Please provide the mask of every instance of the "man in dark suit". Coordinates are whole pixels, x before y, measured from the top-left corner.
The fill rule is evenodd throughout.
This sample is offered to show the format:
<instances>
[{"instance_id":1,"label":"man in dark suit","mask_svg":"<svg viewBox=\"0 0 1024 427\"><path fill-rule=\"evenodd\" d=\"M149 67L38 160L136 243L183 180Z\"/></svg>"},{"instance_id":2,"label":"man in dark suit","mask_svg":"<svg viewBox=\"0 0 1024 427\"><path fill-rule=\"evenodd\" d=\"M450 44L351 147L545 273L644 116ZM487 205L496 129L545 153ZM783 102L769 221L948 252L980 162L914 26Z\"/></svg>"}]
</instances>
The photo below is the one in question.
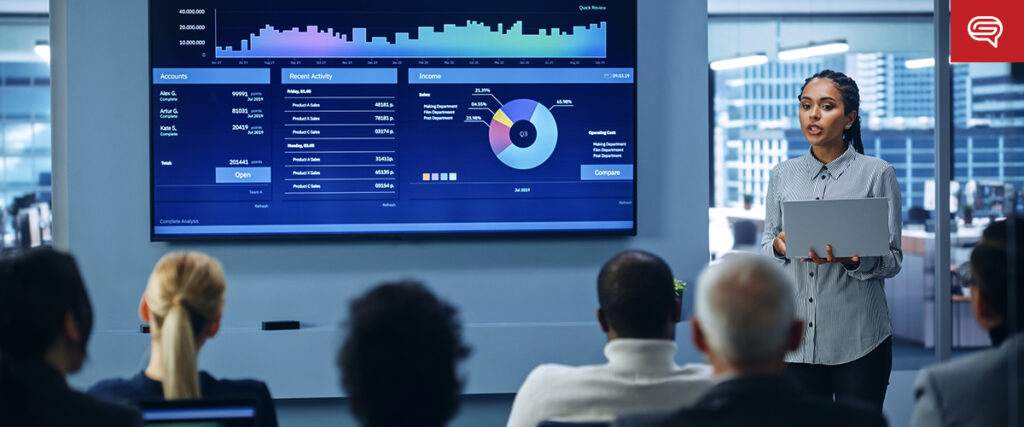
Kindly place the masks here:
<instances>
[{"instance_id":1,"label":"man in dark suit","mask_svg":"<svg viewBox=\"0 0 1024 427\"><path fill-rule=\"evenodd\" d=\"M912 427L939 426L1018 426L1024 423L1024 395L1020 391L1024 383L1024 319L1024 274L1020 271L1024 264L1024 220L1019 218L996 222L986 229L970 257L971 305L978 324L989 332L994 348L925 369L919 373L915 386L915 407L911 422ZM1017 393L1010 393L1011 386L1016 389ZM1010 403L1015 395L1016 403Z\"/></svg>"},{"instance_id":2,"label":"man in dark suit","mask_svg":"<svg viewBox=\"0 0 1024 427\"><path fill-rule=\"evenodd\" d=\"M620 427L649 426L886 426L886 421L878 410L866 405L846 404L817 399L803 394L783 377L785 353L799 347L803 331L803 320L795 318L792 278L769 260L756 255L737 254L725 258L723 262L707 267L698 280L695 317L691 320L692 334L696 347L705 354L720 382L703 395L694 407L659 413L629 415L619 418L614 425Z\"/></svg>"},{"instance_id":3,"label":"man in dark suit","mask_svg":"<svg viewBox=\"0 0 1024 427\"><path fill-rule=\"evenodd\" d=\"M47 249L37 249L18 257L0 261L0 426L142 426L140 413L132 409L103 401L68 388L65 376L80 369L86 354L86 345L92 328L92 309L75 261L70 255Z\"/></svg>"}]
</instances>

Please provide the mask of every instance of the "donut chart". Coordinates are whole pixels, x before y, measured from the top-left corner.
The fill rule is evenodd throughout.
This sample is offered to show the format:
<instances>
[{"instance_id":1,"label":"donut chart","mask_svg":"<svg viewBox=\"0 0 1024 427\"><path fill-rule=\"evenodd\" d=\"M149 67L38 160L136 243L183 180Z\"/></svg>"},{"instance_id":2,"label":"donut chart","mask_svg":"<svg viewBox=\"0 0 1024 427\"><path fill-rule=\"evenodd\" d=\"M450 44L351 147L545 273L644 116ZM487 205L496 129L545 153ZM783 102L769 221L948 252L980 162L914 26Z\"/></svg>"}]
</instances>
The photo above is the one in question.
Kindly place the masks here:
<instances>
[{"instance_id":1,"label":"donut chart","mask_svg":"<svg viewBox=\"0 0 1024 427\"><path fill-rule=\"evenodd\" d=\"M553 116L548 108L537 102L529 99L516 99L505 104L496 112L490 124L489 138L491 147L494 153L501 162L510 167L521 170L528 170L539 166L549 159L555 148L558 135L557 125ZM512 128L521 121L527 121L535 131L535 136L527 131L520 131L523 137L533 137L531 142L522 146L516 145L513 141ZM521 128L530 128L527 126L517 126Z\"/></svg>"}]
</instances>

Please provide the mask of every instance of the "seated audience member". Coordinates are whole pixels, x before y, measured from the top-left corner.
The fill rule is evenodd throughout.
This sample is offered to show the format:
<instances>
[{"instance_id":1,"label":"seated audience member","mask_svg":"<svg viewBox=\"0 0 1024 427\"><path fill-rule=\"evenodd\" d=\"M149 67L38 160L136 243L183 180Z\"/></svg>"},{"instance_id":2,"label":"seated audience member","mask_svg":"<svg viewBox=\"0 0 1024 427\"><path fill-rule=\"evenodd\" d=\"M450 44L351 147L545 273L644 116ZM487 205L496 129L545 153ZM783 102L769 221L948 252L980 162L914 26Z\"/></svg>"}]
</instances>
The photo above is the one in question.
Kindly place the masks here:
<instances>
[{"instance_id":1,"label":"seated audience member","mask_svg":"<svg viewBox=\"0 0 1024 427\"><path fill-rule=\"evenodd\" d=\"M704 394L692 408L683 408L668 412L624 416L616 421L615 426L883 426L887 423L880 412L867 404L834 402L805 395L783 376L785 354L799 346L803 332L803 321L795 317L794 298L794 285L790 276L765 257L749 254L737 254L723 258L721 263L707 267L698 280L696 299L696 314L691 323L694 345L706 355L719 382Z\"/></svg>"},{"instance_id":2,"label":"seated audience member","mask_svg":"<svg viewBox=\"0 0 1024 427\"><path fill-rule=\"evenodd\" d=\"M149 364L143 371L127 379L110 379L99 382L88 390L90 394L114 400L128 402L163 400L185 400L205 398L251 400L255 402L257 424L263 426L277 426L275 408L268 389L264 383L254 380L235 380L217 379L205 371L199 371L197 365L198 352L201 346L218 332L225 300L226 282L219 262L204 254L196 252L175 252L166 255L158 262L151 274L140 304L139 313L142 320L150 323L151 347Z\"/></svg>"},{"instance_id":3,"label":"seated audience member","mask_svg":"<svg viewBox=\"0 0 1024 427\"><path fill-rule=\"evenodd\" d=\"M0 426L142 426L141 415L134 409L102 401L69 388L66 382L67 375L80 369L85 358L93 320L91 305L74 258L69 255L49 249L37 249L15 258L0 260Z\"/></svg>"},{"instance_id":4,"label":"seated audience member","mask_svg":"<svg viewBox=\"0 0 1024 427\"><path fill-rule=\"evenodd\" d=\"M380 285L350 303L347 325L348 333L338 355L342 386L348 395L351 412L361 425L368 427L414 426L423 427L442 427L457 413L462 383L457 373L457 363L468 355L469 349L464 345L456 309L437 298L419 282L404 281Z\"/></svg>"},{"instance_id":5,"label":"seated audience member","mask_svg":"<svg viewBox=\"0 0 1024 427\"><path fill-rule=\"evenodd\" d=\"M915 386L916 403L911 422L911 426L1011 426L1011 411L1016 411L1017 423L1024 422L1024 401L1021 388L1024 384L1024 314L1024 275L1022 271L1024 264L1024 219L1018 218L1010 224L1006 221L995 222L987 228L970 256L971 286L970 299L975 318L980 326L988 331L993 343L993 348L922 370L919 374ZM1009 388L1011 383L1016 386L1018 401L1011 406ZM1011 285L1015 291L1014 301L1009 299ZM1014 240L1007 239L1013 225Z\"/></svg>"},{"instance_id":6,"label":"seated audience member","mask_svg":"<svg viewBox=\"0 0 1024 427\"><path fill-rule=\"evenodd\" d=\"M596 310L598 323L609 339L603 351L609 362L605 364L579 367L551 364L540 365L530 373L516 395L508 422L508 427L535 427L542 421L577 422L611 422L619 413L667 409L692 405L701 394L711 386L711 369L708 365L690 364L680 367L673 361L677 346L674 340L676 324L680 317L680 302L675 297L673 275L668 265L658 256L643 251L627 251L615 256L604 265L598 277L597 286L600 309Z\"/></svg>"}]
</instances>

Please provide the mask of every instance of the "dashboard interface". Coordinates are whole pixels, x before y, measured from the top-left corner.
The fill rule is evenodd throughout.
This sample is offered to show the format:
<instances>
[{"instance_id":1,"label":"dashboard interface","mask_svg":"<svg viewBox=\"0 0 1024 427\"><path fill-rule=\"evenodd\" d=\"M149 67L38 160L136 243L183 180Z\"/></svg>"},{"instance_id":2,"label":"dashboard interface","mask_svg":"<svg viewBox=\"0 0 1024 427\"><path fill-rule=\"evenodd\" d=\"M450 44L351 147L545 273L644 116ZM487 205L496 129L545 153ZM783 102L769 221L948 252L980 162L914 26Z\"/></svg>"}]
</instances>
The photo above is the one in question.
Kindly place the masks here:
<instances>
[{"instance_id":1,"label":"dashboard interface","mask_svg":"<svg viewBox=\"0 0 1024 427\"><path fill-rule=\"evenodd\" d=\"M193 1L150 1L151 155L152 240L168 240L236 236L579 232L583 233L635 234L636 120L636 0L518 0L510 2L391 0L303 1L197 0Z\"/></svg>"}]
</instances>

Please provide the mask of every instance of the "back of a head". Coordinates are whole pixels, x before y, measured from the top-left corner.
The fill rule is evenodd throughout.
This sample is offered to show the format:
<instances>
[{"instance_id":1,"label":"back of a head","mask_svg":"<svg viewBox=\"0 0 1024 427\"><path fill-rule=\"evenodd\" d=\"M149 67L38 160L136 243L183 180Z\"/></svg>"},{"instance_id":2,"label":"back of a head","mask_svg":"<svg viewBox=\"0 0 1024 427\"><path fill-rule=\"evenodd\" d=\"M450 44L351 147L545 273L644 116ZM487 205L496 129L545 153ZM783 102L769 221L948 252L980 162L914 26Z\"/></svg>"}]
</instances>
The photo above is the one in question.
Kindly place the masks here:
<instances>
[{"instance_id":1,"label":"back of a head","mask_svg":"<svg viewBox=\"0 0 1024 427\"><path fill-rule=\"evenodd\" d=\"M350 303L350 312L347 324L348 333L338 357L343 387L348 394L352 413L366 427L415 425L420 426L442 426L456 413L462 384L457 373L457 363L468 355L469 350L463 343L456 309L437 298L418 282L405 281L380 285Z\"/></svg>"},{"instance_id":2,"label":"back of a head","mask_svg":"<svg viewBox=\"0 0 1024 427\"><path fill-rule=\"evenodd\" d=\"M1017 217L995 222L984 230L982 237L972 252L970 259L972 285L985 296L987 301L996 312L1008 319L1011 313L1016 313L1016 331L1024 330L1024 277L1021 271L1024 261L1022 250L1024 246L1024 217ZM1010 286L1014 287L1015 301L1010 301Z\"/></svg>"},{"instance_id":3,"label":"back of a head","mask_svg":"<svg viewBox=\"0 0 1024 427\"><path fill-rule=\"evenodd\" d=\"M66 316L69 312L78 327L80 359L84 357L85 349L92 327L93 315L89 299L75 260L68 254L50 249L36 249L16 257L0 260L0 349L14 359L31 360L40 360L64 329ZM76 370L81 366L72 366L70 370Z\"/></svg>"},{"instance_id":4,"label":"back of a head","mask_svg":"<svg viewBox=\"0 0 1024 427\"><path fill-rule=\"evenodd\" d=\"M200 397L197 362L198 344L204 329L222 314L226 282L219 262L204 254L196 252L175 252L166 255L158 262L150 276L144 296L154 325L151 329L154 339L159 339L161 344L161 360L164 372L162 383L165 400L187 399L195 399Z\"/></svg>"},{"instance_id":5,"label":"back of a head","mask_svg":"<svg viewBox=\"0 0 1024 427\"><path fill-rule=\"evenodd\" d=\"M620 253L605 263L598 276L598 296L600 306L610 327L622 338L666 338L666 326L675 318L674 281L672 272L666 262L656 255L642 251L633 250Z\"/></svg>"},{"instance_id":6,"label":"back of a head","mask_svg":"<svg viewBox=\"0 0 1024 427\"><path fill-rule=\"evenodd\" d=\"M754 254L735 254L726 257L719 263L707 267L699 277L696 298L696 316L709 345L714 352L736 366L752 366L768 363L781 363L786 352L787 343L795 317L793 280L769 259Z\"/></svg>"}]
</instances>

